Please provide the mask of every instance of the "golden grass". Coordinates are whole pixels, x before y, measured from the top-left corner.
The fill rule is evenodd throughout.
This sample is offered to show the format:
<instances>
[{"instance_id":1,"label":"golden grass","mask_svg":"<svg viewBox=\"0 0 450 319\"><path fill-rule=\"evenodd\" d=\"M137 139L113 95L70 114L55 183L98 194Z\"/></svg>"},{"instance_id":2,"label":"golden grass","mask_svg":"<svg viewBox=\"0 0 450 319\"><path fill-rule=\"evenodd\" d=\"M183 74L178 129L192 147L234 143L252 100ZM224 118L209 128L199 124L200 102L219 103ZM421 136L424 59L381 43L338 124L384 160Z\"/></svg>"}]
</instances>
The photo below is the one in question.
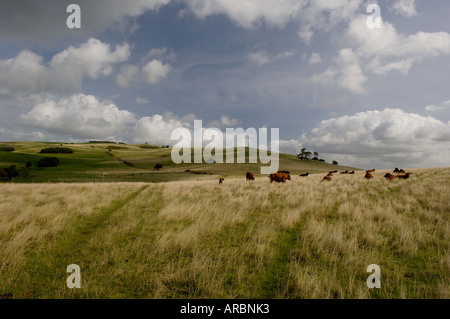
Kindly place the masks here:
<instances>
[{"instance_id":1,"label":"golden grass","mask_svg":"<svg viewBox=\"0 0 450 319\"><path fill-rule=\"evenodd\" d=\"M364 180L362 171L352 175L335 175L332 181L320 183L323 175L311 175L305 179L295 176L285 184L270 184L265 176L248 183L243 179L228 179L220 186L217 181L175 182L160 184L129 183L0 185L3 197L0 210L0 296L18 298L450 298L450 258L448 253L449 233L448 225L450 176L450 168L414 169L410 180L387 181L382 177L386 172L376 172L373 180ZM66 286L66 266L74 263L81 266L82 288L70 290ZM368 289L366 267L377 263L381 268L381 289Z\"/></svg>"}]
</instances>

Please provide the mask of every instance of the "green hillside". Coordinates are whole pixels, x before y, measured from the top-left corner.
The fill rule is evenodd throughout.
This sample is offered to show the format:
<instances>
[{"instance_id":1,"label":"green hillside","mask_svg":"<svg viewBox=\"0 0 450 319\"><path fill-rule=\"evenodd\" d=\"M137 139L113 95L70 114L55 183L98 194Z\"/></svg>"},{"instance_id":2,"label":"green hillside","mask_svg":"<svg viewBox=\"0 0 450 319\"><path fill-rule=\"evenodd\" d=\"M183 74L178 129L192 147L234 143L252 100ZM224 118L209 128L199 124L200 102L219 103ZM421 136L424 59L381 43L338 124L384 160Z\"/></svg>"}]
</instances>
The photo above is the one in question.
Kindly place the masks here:
<instances>
[{"instance_id":1,"label":"green hillside","mask_svg":"<svg viewBox=\"0 0 450 319\"><path fill-rule=\"evenodd\" d=\"M243 177L247 171L253 172L256 177L260 177L260 167L269 165L260 163L254 164L229 164L208 163L196 164L175 164L171 158L171 149L152 146L104 143L91 143L71 144L51 142L1 142L0 147L12 147L16 150L12 152L0 152L0 168L16 164L20 175L14 178L14 182L114 182L160 182L190 180L213 179L219 177ZM280 161L279 170L288 171L293 175L308 172L312 174L326 172L333 170L353 170L354 168L335 165L308 160L298 160L295 155L280 153ZM58 167L44 168L37 167L39 160L45 157L57 157L60 163ZM39 153L43 148L60 147L71 148L74 152L70 154L45 154ZM154 170L155 164L160 164L164 167L158 170ZM25 168L27 162L33 163L31 168Z\"/></svg>"}]
</instances>

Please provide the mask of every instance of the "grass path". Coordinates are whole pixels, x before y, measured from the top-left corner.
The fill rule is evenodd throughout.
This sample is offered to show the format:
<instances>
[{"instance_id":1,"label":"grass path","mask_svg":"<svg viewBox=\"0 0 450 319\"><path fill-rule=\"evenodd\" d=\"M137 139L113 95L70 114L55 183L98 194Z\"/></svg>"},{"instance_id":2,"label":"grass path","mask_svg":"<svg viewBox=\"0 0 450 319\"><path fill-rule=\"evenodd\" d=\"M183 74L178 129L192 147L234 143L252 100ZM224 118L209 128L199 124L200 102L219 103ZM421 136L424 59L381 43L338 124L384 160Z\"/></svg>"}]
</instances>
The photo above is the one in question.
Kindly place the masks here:
<instances>
[{"instance_id":1,"label":"grass path","mask_svg":"<svg viewBox=\"0 0 450 319\"><path fill-rule=\"evenodd\" d=\"M143 192L149 186L142 186L138 190L123 198L116 199L110 206L105 207L88 217L81 218L71 227L65 230L58 236L43 250L36 254L31 253L27 261L22 270L13 269L14 274L20 272L27 275L13 284L17 290L21 292L19 296L23 298L46 297L48 293L61 290L61 286L65 288L65 279L67 278L66 267L71 264L78 264L78 256L85 250L85 246L93 235L107 225L110 218L122 208L131 202ZM17 297L15 291L3 294ZM3 271L1 276L8 276L8 271ZM57 297L51 295L47 297Z\"/></svg>"}]
</instances>

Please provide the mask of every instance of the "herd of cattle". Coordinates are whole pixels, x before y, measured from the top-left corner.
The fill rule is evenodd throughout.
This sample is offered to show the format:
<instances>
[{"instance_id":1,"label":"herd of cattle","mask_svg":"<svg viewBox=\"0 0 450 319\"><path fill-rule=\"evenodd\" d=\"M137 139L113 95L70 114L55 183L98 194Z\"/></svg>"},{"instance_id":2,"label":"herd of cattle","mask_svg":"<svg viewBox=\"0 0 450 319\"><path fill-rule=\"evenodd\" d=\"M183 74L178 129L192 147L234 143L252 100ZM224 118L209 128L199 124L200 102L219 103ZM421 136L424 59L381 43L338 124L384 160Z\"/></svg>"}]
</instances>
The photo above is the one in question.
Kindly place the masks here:
<instances>
[{"instance_id":1,"label":"herd of cattle","mask_svg":"<svg viewBox=\"0 0 450 319\"><path fill-rule=\"evenodd\" d=\"M291 180L291 174L287 171L279 171L276 173L269 175L269 179L270 183L274 182L280 183L284 183L288 180ZM397 178L400 179L408 179L412 173L409 172L407 173L402 169L395 168L393 172L395 174L388 173L384 175L384 179L385 178L390 181ZM333 175L338 173L336 169L335 171L331 171L325 176L323 178L320 182L327 181L331 181ZM375 168L370 170L366 170L365 173L364 178L368 179L372 179L375 177L371 173L375 173ZM246 180L251 181L255 180L254 174L250 172L246 172ZM354 170L350 172L348 170L339 173L340 174L348 174L352 175L356 173ZM308 177L310 173L299 174L300 177ZM219 178L219 184L223 184L224 178Z\"/></svg>"}]
</instances>

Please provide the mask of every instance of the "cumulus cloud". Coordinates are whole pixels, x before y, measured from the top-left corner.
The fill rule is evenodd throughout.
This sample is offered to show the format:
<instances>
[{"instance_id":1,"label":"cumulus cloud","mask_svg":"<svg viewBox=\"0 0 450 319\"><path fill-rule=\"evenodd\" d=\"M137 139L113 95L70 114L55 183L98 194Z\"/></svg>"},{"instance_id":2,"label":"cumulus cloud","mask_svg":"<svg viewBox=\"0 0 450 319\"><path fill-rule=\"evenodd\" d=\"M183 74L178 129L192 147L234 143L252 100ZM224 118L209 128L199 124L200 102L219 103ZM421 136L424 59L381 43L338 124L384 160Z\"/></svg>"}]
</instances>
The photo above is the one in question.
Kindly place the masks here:
<instances>
[{"instance_id":1,"label":"cumulus cloud","mask_svg":"<svg viewBox=\"0 0 450 319\"><path fill-rule=\"evenodd\" d=\"M17 120L17 124L28 129L36 129L36 131L28 133L21 132L13 134L11 130L5 127L0 129L0 134L13 140L21 137L34 140L46 138L50 140L56 136L60 138L66 136L65 140L78 141L99 139L104 140L123 141L131 143L140 143L149 142L159 145L172 145L177 142L171 140L171 133L177 128L184 128L191 130L193 122L196 118L192 113L181 118L169 112L162 115L156 114L149 116L140 117L129 111L121 109L111 101L102 101L92 95L75 94L68 97L58 98L54 96L48 96L37 104L28 112L19 116ZM213 125L219 123L219 126L228 127L237 125L238 121L222 115L220 120L211 121Z\"/></svg>"},{"instance_id":2,"label":"cumulus cloud","mask_svg":"<svg viewBox=\"0 0 450 319\"><path fill-rule=\"evenodd\" d=\"M359 0L322 1L294 0L264 1L256 0L187 0L186 4L189 11L199 18L204 18L220 14L224 15L241 27L249 29L253 29L265 25L270 27L283 28L290 22L298 23L299 27L298 35L306 42L310 41L316 31L323 31L328 32L341 23L350 20L361 8L363 1Z\"/></svg>"},{"instance_id":3,"label":"cumulus cloud","mask_svg":"<svg viewBox=\"0 0 450 319\"><path fill-rule=\"evenodd\" d=\"M116 81L117 85L123 88L127 88L133 85L143 83L152 84L156 84L168 76L172 69L169 64L165 64L159 60L153 60L141 66L131 65L129 64L122 67L116 77Z\"/></svg>"},{"instance_id":4,"label":"cumulus cloud","mask_svg":"<svg viewBox=\"0 0 450 319\"><path fill-rule=\"evenodd\" d=\"M91 38L86 42L77 47L72 46L65 50L53 56L49 64L45 62L43 57L28 50L21 51L17 56L9 59L0 60L0 87L4 92L27 93L38 93L47 91L58 90L72 91L81 89L81 82L85 78L97 79L111 74L114 65L127 60L130 54L129 44L117 45L113 51L108 44L104 43L99 40Z\"/></svg>"},{"instance_id":5,"label":"cumulus cloud","mask_svg":"<svg viewBox=\"0 0 450 319\"><path fill-rule=\"evenodd\" d=\"M107 139L117 137L117 133L126 131L129 124L135 123L135 115L129 111L121 110L114 104L108 101L99 101L94 95L75 94L67 98L62 98L57 101L50 99L38 104L31 111L18 117L18 123L25 126L44 130L50 133L59 134L70 135L75 138L96 138Z\"/></svg>"},{"instance_id":6,"label":"cumulus cloud","mask_svg":"<svg viewBox=\"0 0 450 319\"><path fill-rule=\"evenodd\" d=\"M303 0L281 0L277 1L241 0L187 0L186 3L189 10L196 16L200 18L204 18L209 16L221 14L225 15L241 27L246 28L254 28L259 27L263 22L270 26L282 28L292 19L296 16L306 2Z\"/></svg>"},{"instance_id":7,"label":"cumulus cloud","mask_svg":"<svg viewBox=\"0 0 450 319\"><path fill-rule=\"evenodd\" d=\"M333 65L323 72L312 76L313 82L325 84L336 84L355 93L361 93L365 92L364 84L367 80L367 74L371 73L385 76L392 72L407 74L413 65L427 58L431 58L450 54L450 34L446 32L420 32L410 35L406 35L398 32L393 24L384 20L382 29L371 29L366 27L367 16L360 15L352 19L344 35L344 44L352 47L341 49L333 61Z\"/></svg>"},{"instance_id":8,"label":"cumulus cloud","mask_svg":"<svg viewBox=\"0 0 450 319\"><path fill-rule=\"evenodd\" d=\"M155 114L157 115L143 117L138 120L131 129L127 139L132 143L143 143L143 141L147 141L152 144L161 145L173 145L175 141L171 140L172 131L178 128L186 128L190 126L190 123L176 117L175 117L169 113L164 115Z\"/></svg>"},{"instance_id":9,"label":"cumulus cloud","mask_svg":"<svg viewBox=\"0 0 450 319\"><path fill-rule=\"evenodd\" d=\"M396 0L392 6L393 8L395 13L403 15L407 17L412 17L418 15L415 5L415 0Z\"/></svg>"},{"instance_id":10,"label":"cumulus cloud","mask_svg":"<svg viewBox=\"0 0 450 319\"><path fill-rule=\"evenodd\" d=\"M358 113L351 116L344 116L323 121L316 127L301 136L300 141L304 147L313 149L321 153L325 153L336 159L340 158L343 164L364 168L361 164L367 167L388 168L397 166L414 167L446 166L450 164L448 159L450 154L450 122L445 123L432 117L425 117L417 114L404 112L403 110L387 108L381 111L370 111Z\"/></svg>"},{"instance_id":11,"label":"cumulus cloud","mask_svg":"<svg viewBox=\"0 0 450 319\"><path fill-rule=\"evenodd\" d=\"M334 58L334 65L332 66L322 73L316 74L312 77L312 80L317 83L330 84L336 84L355 93L361 93L365 92L363 85L367 80L363 73L362 69L360 65L359 58L352 49L343 49L339 51L338 56Z\"/></svg>"},{"instance_id":12,"label":"cumulus cloud","mask_svg":"<svg viewBox=\"0 0 450 319\"><path fill-rule=\"evenodd\" d=\"M436 32L432 33L419 31L415 34L409 35L402 34L397 31L393 24L384 21L382 29L372 29L361 27L366 22L367 16L359 16L351 21L345 35L346 39L355 47L355 52L360 56L369 60L369 70L375 73L384 75L395 70L407 73L413 64L419 62L425 58L434 57L450 54L450 34L446 32Z\"/></svg>"}]
</instances>

